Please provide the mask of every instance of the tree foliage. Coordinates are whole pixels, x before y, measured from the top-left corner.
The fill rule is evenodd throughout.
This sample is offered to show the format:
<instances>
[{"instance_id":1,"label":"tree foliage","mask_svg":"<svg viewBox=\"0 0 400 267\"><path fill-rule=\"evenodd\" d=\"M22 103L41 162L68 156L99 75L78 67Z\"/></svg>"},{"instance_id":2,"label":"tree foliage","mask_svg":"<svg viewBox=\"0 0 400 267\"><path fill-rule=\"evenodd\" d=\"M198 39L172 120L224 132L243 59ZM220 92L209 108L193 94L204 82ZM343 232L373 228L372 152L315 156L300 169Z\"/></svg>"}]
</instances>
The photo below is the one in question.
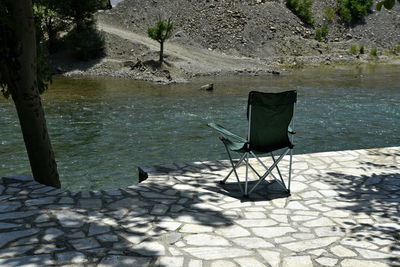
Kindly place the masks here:
<instances>
[{"instance_id":1,"label":"tree foliage","mask_svg":"<svg viewBox=\"0 0 400 267\"><path fill-rule=\"evenodd\" d=\"M148 36L154 40L155 40L160 43L164 42L172 36L174 29L174 27L170 19L166 22L160 19L159 19L154 27L150 27L148 30Z\"/></svg>"},{"instance_id":2,"label":"tree foliage","mask_svg":"<svg viewBox=\"0 0 400 267\"><path fill-rule=\"evenodd\" d=\"M48 42L48 48L51 53L56 51L57 45L57 41L59 33L64 30L68 29L70 22L63 14L63 11L58 3L60 3L53 0L34 0L33 7L34 14L35 18L35 22L37 26L37 31L41 31L43 35L40 39L41 41L46 35Z\"/></svg>"},{"instance_id":3,"label":"tree foliage","mask_svg":"<svg viewBox=\"0 0 400 267\"><path fill-rule=\"evenodd\" d=\"M295 14L304 22L309 25L314 25L315 20L314 19L312 15L312 11L311 9L313 2L313 0L286 0L286 4L289 9Z\"/></svg>"},{"instance_id":4,"label":"tree foliage","mask_svg":"<svg viewBox=\"0 0 400 267\"><path fill-rule=\"evenodd\" d=\"M396 2L396 0L384 0L377 3L376 8L379 11L381 11L382 6L389 10L393 8ZM397 0L398 3L400 3L400 0Z\"/></svg>"},{"instance_id":5,"label":"tree foliage","mask_svg":"<svg viewBox=\"0 0 400 267\"><path fill-rule=\"evenodd\" d=\"M338 14L341 18L341 19L347 23L350 23L359 21L363 19L367 15L371 8L373 4L373 0L337 0L338 2Z\"/></svg>"},{"instance_id":6,"label":"tree foliage","mask_svg":"<svg viewBox=\"0 0 400 267\"><path fill-rule=\"evenodd\" d=\"M152 39L160 43L160 58L159 60L161 64L163 62L163 58L164 42L168 39L172 37L175 28L170 18L169 17L168 21L165 21L159 18L155 26L153 27L148 28L148 36Z\"/></svg>"},{"instance_id":7,"label":"tree foliage","mask_svg":"<svg viewBox=\"0 0 400 267\"><path fill-rule=\"evenodd\" d=\"M90 24L93 20L93 14L102 7L102 0L65 0L61 1L58 1L60 7L63 15L73 21L75 27L78 31L83 30L88 23Z\"/></svg>"}]
</instances>

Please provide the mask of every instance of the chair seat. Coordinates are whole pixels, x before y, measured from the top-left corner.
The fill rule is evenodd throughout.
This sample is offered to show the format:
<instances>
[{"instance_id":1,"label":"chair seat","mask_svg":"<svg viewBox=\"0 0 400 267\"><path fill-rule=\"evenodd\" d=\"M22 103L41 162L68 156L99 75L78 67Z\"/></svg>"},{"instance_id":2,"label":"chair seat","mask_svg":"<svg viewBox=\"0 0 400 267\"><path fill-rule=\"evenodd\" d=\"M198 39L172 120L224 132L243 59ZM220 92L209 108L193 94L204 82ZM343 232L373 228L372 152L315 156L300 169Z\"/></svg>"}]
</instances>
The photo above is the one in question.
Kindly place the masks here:
<instances>
[{"instance_id":1,"label":"chair seat","mask_svg":"<svg viewBox=\"0 0 400 267\"><path fill-rule=\"evenodd\" d=\"M290 143L285 143L279 144L269 147L265 147L261 149L255 149L250 147L250 149L247 148L247 142L233 141L227 138L220 138L225 145L226 145L228 149L232 151L241 153L250 152L250 151L256 154L263 154L270 153L270 152L284 148L289 148L293 149L294 145Z\"/></svg>"}]
</instances>

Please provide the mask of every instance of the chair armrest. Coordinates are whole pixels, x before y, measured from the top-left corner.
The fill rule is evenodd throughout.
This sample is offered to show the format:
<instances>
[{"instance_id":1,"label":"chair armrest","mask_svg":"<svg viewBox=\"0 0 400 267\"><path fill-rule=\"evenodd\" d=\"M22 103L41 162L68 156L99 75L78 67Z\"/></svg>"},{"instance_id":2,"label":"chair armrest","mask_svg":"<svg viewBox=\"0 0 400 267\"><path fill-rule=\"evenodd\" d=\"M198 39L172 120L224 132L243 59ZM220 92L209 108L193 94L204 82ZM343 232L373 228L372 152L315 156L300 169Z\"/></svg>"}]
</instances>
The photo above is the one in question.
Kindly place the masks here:
<instances>
[{"instance_id":1,"label":"chair armrest","mask_svg":"<svg viewBox=\"0 0 400 267\"><path fill-rule=\"evenodd\" d=\"M288 129L288 133L291 134L296 134L296 133L289 125Z\"/></svg>"},{"instance_id":2,"label":"chair armrest","mask_svg":"<svg viewBox=\"0 0 400 267\"><path fill-rule=\"evenodd\" d=\"M214 123L208 123L207 125L220 133L227 137L229 137L238 141L243 142L247 142L247 140L239 136L232 133L226 129L222 126L218 124Z\"/></svg>"}]
</instances>

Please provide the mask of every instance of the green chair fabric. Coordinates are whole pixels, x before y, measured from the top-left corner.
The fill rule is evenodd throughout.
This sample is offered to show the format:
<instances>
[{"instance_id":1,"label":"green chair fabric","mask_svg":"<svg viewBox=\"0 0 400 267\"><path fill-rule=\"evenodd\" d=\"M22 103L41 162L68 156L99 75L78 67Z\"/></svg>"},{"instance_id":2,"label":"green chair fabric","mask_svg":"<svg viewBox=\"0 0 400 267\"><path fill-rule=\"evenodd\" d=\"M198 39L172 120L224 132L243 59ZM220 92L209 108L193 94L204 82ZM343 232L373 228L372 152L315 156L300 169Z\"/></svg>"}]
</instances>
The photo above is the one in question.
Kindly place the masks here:
<instances>
[{"instance_id":1,"label":"green chair fabric","mask_svg":"<svg viewBox=\"0 0 400 267\"><path fill-rule=\"evenodd\" d=\"M293 116L294 110L294 104L297 99L297 91L289 91L278 93L266 93L253 91L249 93L248 106L248 113L251 112L250 123L250 135L249 139L250 149L258 153L266 153L287 147L293 147L293 145L290 141L288 135L288 128Z\"/></svg>"}]
</instances>

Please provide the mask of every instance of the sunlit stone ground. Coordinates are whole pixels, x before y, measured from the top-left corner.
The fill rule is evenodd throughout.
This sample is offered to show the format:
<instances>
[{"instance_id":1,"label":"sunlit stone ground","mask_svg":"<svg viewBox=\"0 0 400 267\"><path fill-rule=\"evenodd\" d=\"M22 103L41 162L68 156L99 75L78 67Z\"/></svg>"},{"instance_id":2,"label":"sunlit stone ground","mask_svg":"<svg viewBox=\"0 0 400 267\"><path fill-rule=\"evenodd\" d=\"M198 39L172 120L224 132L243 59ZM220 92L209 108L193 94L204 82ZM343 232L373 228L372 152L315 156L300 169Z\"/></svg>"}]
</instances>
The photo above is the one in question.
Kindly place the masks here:
<instances>
[{"instance_id":1,"label":"sunlit stone ground","mask_svg":"<svg viewBox=\"0 0 400 267\"><path fill-rule=\"evenodd\" d=\"M228 161L190 163L142 168L149 173L149 178L141 184L127 188L104 191L63 191L40 185L26 177L2 178L0 185L0 266L35 266L58 265L121 266L252 266L398 266L400 262L399 222L400 218L400 147L377 149L331 152L300 155L294 156L292 196L285 195L276 183L266 183L251 195L251 199L243 199L233 177L223 187L217 183L228 171ZM287 169L283 163L281 171L286 174ZM240 177L244 175L243 167L239 172Z\"/></svg>"}]
</instances>

